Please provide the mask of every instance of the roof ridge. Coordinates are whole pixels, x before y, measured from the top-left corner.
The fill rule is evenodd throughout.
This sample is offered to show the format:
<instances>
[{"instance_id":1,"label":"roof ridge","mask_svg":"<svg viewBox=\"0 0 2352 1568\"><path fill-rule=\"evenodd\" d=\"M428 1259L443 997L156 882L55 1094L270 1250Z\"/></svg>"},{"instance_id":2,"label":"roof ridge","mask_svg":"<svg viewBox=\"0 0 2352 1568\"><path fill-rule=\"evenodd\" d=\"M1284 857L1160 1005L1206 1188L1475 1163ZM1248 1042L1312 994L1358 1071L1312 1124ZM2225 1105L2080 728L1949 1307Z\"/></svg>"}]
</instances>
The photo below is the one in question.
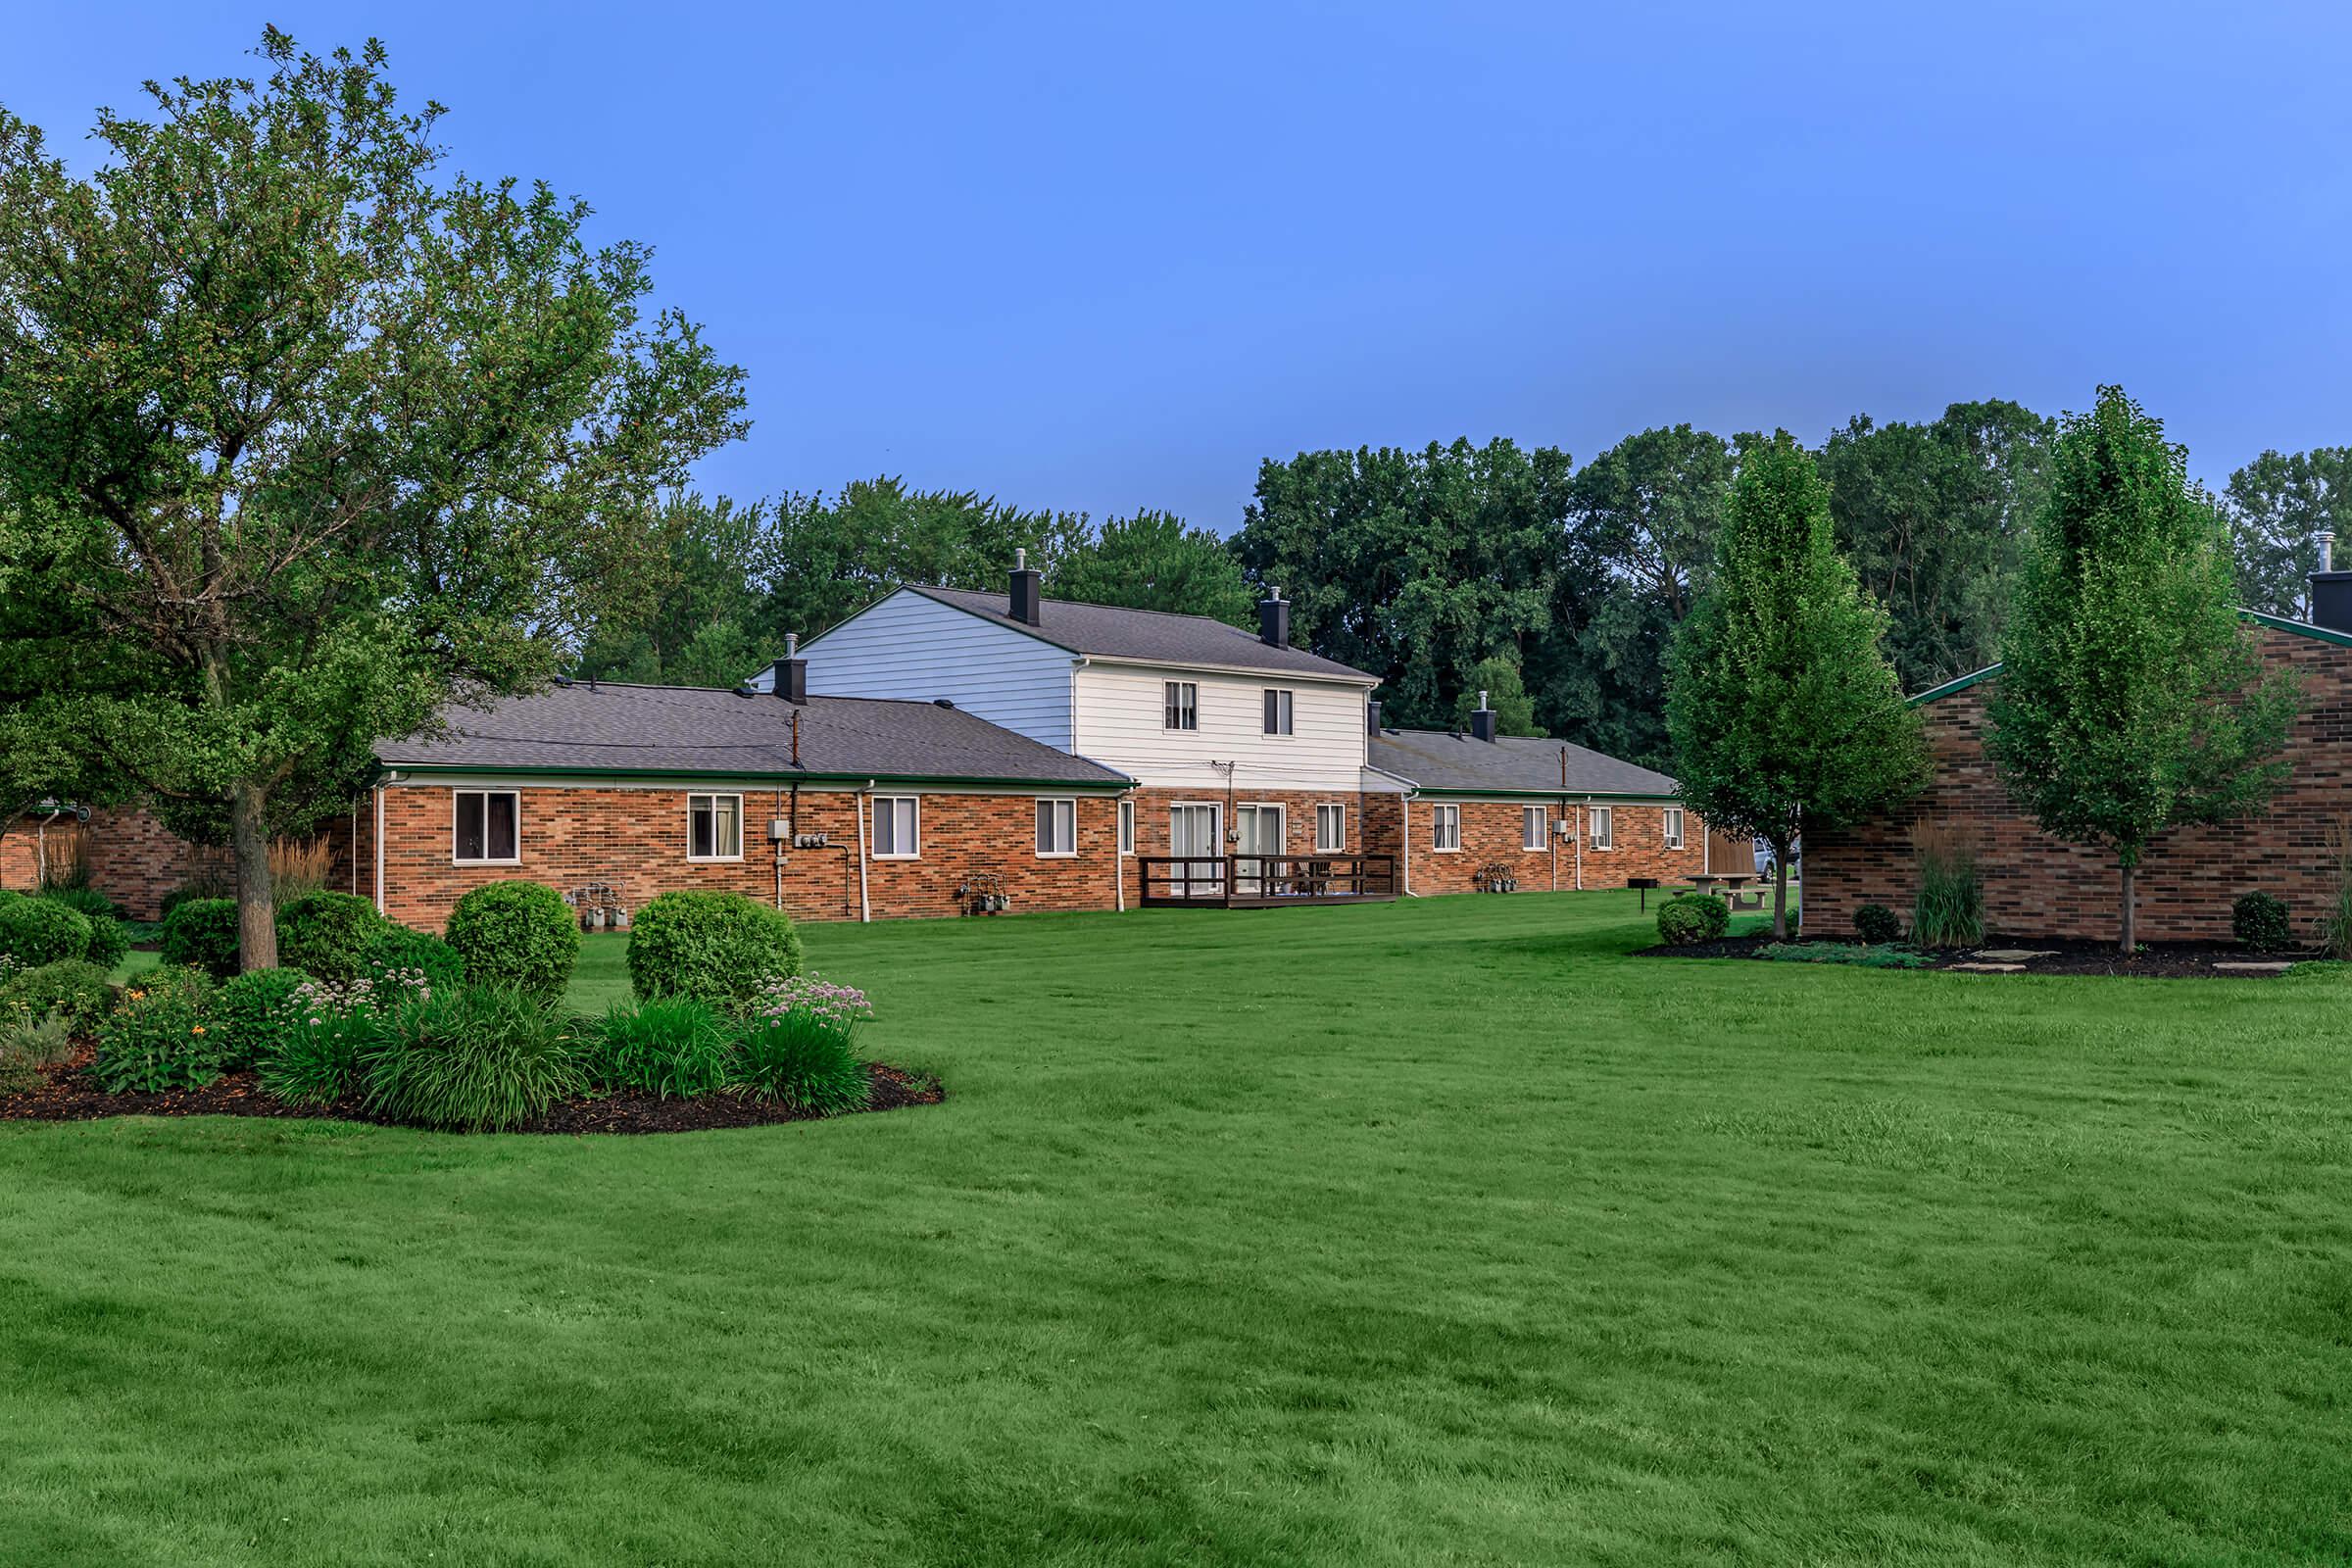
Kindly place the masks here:
<instances>
[{"instance_id":1,"label":"roof ridge","mask_svg":"<svg viewBox=\"0 0 2352 1568\"><path fill-rule=\"evenodd\" d=\"M1092 601L1060 599L1041 596L1041 605L1059 605L1077 608L1101 609L1141 615L1154 615L1201 622L1249 636L1247 628L1235 626L1212 615L1182 612L1171 612ZM946 585L908 583L909 587L928 587L940 592L979 595L992 598L1007 597L1009 610L1009 595L1001 595L996 590L956 588Z\"/></svg>"}]
</instances>

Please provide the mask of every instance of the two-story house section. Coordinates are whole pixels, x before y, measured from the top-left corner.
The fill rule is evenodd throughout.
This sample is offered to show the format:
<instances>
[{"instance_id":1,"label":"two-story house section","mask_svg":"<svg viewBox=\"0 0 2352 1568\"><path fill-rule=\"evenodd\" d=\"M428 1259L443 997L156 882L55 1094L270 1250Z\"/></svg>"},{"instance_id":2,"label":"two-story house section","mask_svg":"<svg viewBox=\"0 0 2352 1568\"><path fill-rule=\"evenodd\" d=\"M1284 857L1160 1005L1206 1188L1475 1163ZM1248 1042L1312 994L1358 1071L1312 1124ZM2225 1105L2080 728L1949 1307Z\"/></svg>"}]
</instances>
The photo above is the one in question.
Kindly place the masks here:
<instances>
[{"instance_id":1,"label":"two-story house section","mask_svg":"<svg viewBox=\"0 0 2352 1568\"><path fill-rule=\"evenodd\" d=\"M950 702L975 715L1125 774L1138 782L1119 807L1119 842L1128 855L1397 854L1402 783L1367 767L1366 702L1379 677L1290 646L1290 605L1276 594L1262 603L1256 633L1206 617L1044 599L1040 572L1014 567L1004 594L911 585L899 589L800 648L812 693ZM773 683L773 667L754 679L763 690Z\"/></svg>"}]
</instances>

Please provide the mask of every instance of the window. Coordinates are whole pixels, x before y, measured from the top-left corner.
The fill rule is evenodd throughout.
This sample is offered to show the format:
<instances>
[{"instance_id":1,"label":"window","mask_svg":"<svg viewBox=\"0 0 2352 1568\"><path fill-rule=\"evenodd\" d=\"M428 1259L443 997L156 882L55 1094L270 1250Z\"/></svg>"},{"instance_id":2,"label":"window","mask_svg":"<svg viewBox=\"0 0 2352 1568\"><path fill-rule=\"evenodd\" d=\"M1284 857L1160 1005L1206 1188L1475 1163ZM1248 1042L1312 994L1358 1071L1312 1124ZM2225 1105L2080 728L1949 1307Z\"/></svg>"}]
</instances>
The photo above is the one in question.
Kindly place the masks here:
<instances>
[{"instance_id":1,"label":"window","mask_svg":"<svg viewBox=\"0 0 2352 1568\"><path fill-rule=\"evenodd\" d=\"M1434 805L1433 808L1433 826L1432 849L1441 852L1451 852L1460 850L1460 808L1458 805Z\"/></svg>"},{"instance_id":2,"label":"window","mask_svg":"<svg viewBox=\"0 0 2352 1568\"><path fill-rule=\"evenodd\" d=\"M1075 801L1071 799L1041 799L1036 802L1036 854L1042 858L1066 858L1075 856Z\"/></svg>"},{"instance_id":3,"label":"window","mask_svg":"<svg viewBox=\"0 0 2352 1568\"><path fill-rule=\"evenodd\" d=\"M1665 849L1679 850L1684 847L1684 810L1678 808L1668 808L1663 810L1663 836Z\"/></svg>"},{"instance_id":4,"label":"window","mask_svg":"<svg viewBox=\"0 0 2352 1568\"><path fill-rule=\"evenodd\" d=\"M1523 849L1527 851L1542 851L1547 847L1548 824L1547 808L1541 806L1523 808Z\"/></svg>"},{"instance_id":5,"label":"window","mask_svg":"<svg viewBox=\"0 0 2352 1568\"><path fill-rule=\"evenodd\" d=\"M1263 733L1269 735L1288 736L1293 734L1294 694L1291 690L1267 689L1263 693Z\"/></svg>"},{"instance_id":6,"label":"window","mask_svg":"<svg viewBox=\"0 0 2352 1568\"><path fill-rule=\"evenodd\" d=\"M512 791L456 791L453 858L459 864L518 863L518 795Z\"/></svg>"},{"instance_id":7,"label":"window","mask_svg":"<svg viewBox=\"0 0 2352 1568\"><path fill-rule=\"evenodd\" d=\"M1120 800L1117 807L1117 826L1118 852L1123 855L1133 855L1135 851L1135 803L1131 800Z\"/></svg>"},{"instance_id":8,"label":"window","mask_svg":"<svg viewBox=\"0 0 2352 1568\"><path fill-rule=\"evenodd\" d=\"M1345 807L1341 804L1323 804L1316 807L1316 834L1315 847L1318 852L1344 853L1347 845Z\"/></svg>"},{"instance_id":9,"label":"window","mask_svg":"<svg viewBox=\"0 0 2352 1568\"><path fill-rule=\"evenodd\" d=\"M1613 848L1613 808L1608 807L1589 807L1591 826L1591 845L1595 850L1609 850Z\"/></svg>"},{"instance_id":10,"label":"window","mask_svg":"<svg viewBox=\"0 0 2352 1568\"><path fill-rule=\"evenodd\" d=\"M1198 729L1198 691L1196 683L1171 681L1164 684L1164 728L1170 730L1193 731Z\"/></svg>"},{"instance_id":11,"label":"window","mask_svg":"<svg viewBox=\"0 0 2352 1568\"><path fill-rule=\"evenodd\" d=\"M915 797L876 797L872 799L873 820L873 854L875 858L913 858L919 856L919 800Z\"/></svg>"},{"instance_id":12,"label":"window","mask_svg":"<svg viewBox=\"0 0 2352 1568\"><path fill-rule=\"evenodd\" d=\"M689 829L688 859L693 860L740 859L742 855L740 795L688 795Z\"/></svg>"}]
</instances>

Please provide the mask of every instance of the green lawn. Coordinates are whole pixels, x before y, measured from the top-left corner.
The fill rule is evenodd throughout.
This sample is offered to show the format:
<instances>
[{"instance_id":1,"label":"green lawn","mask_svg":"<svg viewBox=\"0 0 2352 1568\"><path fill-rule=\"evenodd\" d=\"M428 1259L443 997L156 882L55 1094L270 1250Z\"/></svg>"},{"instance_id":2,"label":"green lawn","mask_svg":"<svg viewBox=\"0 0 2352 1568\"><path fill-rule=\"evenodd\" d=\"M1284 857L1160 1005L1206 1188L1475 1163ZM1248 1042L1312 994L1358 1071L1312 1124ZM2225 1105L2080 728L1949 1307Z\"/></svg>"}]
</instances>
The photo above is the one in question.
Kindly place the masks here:
<instances>
[{"instance_id":1,"label":"green lawn","mask_svg":"<svg viewBox=\"0 0 2352 1568\"><path fill-rule=\"evenodd\" d=\"M689 1137L555 1141L242 1121L0 1127L0 1559L13 1563L670 1564L2232 1563L2343 1560L2352 1550L2352 1106L2343 1041L2348 986L2325 972L2266 983L2025 979L1627 959L1647 938L1629 895L1516 895L1329 910L1067 916L809 929L811 963L874 993L873 1050L945 1075L949 1104L888 1115ZM590 944L576 1000L593 1008L621 990L617 939Z\"/></svg>"}]
</instances>

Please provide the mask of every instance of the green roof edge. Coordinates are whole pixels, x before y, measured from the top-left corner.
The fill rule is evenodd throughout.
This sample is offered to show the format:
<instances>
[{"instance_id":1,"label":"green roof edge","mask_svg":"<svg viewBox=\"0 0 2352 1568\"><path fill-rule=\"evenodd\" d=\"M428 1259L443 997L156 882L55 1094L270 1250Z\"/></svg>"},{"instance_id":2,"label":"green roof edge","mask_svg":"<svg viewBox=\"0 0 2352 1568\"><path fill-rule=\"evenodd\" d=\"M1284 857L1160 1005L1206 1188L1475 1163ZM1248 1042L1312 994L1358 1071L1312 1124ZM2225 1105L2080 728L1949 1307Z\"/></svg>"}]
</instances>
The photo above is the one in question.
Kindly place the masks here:
<instances>
[{"instance_id":1,"label":"green roof edge","mask_svg":"<svg viewBox=\"0 0 2352 1568\"><path fill-rule=\"evenodd\" d=\"M2271 629L2325 642L2339 647L2352 648L2352 634L2346 633L2264 612L2241 608L2237 612L2243 620ZM1908 706L1918 706L1961 692L1999 673L2004 666L1997 662L1907 698Z\"/></svg>"},{"instance_id":2,"label":"green roof edge","mask_svg":"<svg viewBox=\"0 0 2352 1568\"><path fill-rule=\"evenodd\" d=\"M379 761L378 780L387 772L556 779L677 779L688 782L713 779L777 785L861 783L869 779L878 783L987 786L1031 793L1054 793L1065 791L1121 791L1138 786L1123 774L1106 780L1084 781L1035 778L945 775L910 775L882 772L776 772L752 769L603 768L466 763Z\"/></svg>"}]
</instances>

